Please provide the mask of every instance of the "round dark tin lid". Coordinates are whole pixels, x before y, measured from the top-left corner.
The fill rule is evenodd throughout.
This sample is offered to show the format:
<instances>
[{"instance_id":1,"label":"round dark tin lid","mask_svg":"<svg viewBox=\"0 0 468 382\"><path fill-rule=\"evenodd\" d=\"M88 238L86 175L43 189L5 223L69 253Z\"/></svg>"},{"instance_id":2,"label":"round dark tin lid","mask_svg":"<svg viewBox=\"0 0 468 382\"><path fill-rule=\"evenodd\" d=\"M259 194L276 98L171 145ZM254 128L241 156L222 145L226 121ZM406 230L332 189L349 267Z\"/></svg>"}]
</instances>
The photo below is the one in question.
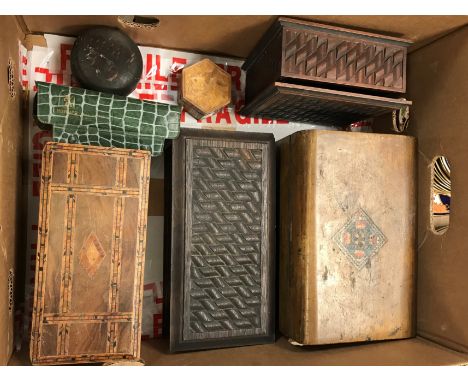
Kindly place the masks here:
<instances>
[{"instance_id":1,"label":"round dark tin lid","mask_svg":"<svg viewBox=\"0 0 468 382\"><path fill-rule=\"evenodd\" d=\"M143 67L142 57L137 45L124 33L120 30L108 27L97 27L86 30L77 37L71 52L71 67L73 75L82 87L93 90L125 96L131 93L136 87L140 79Z\"/></svg>"}]
</instances>

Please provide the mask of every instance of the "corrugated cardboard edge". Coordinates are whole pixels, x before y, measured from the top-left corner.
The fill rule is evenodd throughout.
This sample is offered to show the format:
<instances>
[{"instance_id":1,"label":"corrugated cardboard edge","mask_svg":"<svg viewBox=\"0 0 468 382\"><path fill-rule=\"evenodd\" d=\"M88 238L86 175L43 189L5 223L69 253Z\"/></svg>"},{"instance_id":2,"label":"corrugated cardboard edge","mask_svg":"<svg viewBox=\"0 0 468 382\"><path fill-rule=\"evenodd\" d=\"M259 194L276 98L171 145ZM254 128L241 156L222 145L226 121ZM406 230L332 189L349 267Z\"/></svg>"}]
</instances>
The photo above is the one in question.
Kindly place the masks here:
<instances>
[{"instance_id":1,"label":"corrugated cardboard edge","mask_svg":"<svg viewBox=\"0 0 468 382\"><path fill-rule=\"evenodd\" d=\"M0 95L0 365L6 365L13 351L14 329L14 311L9 311L9 293L8 276L11 269L16 276L17 273L17 263L20 263L18 255L19 236L21 231L20 220L22 186L21 181L21 166L23 125L21 108L22 94L18 76L19 68L18 62L19 58L18 41L23 39L23 33L14 16L1 16L0 21L3 26L0 32L1 39L0 50L0 71L6 75L0 76L0 83L2 91ZM10 98L6 74L9 60L11 60L12 67L15 74L13 85L15 96ZM21 283L22 277L14 277Z\"/></svg>"}]
</instances>

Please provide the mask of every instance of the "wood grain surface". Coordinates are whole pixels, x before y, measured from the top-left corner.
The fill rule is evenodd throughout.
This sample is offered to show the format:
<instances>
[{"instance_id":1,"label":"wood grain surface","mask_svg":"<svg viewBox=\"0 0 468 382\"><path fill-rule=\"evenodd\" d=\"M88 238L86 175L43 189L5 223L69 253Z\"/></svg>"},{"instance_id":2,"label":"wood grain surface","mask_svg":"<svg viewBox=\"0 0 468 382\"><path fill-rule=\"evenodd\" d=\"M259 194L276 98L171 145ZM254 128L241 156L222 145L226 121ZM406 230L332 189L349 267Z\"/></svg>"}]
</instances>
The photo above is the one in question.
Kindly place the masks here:
<instances>
[{"instance_id":1,"label":"wood grain surface","mask_svg":"<svg viewBox=\"0 0 468 382\"><path fill-rule=\"evenodd\" d=\"M240 114L244 115L286 120L290 121L321 124L330 126L345 127L354 122L390 113L405 106L409 106L413 103L407 100L328 89L280 82L274 82L240 110Z\"/></svg>"},{"instance_id":2,"label":"wood grain surface","mask_svg":"<svg viewBox=\"0 0 468 382\"><path fill-rule=\"evenodd\" d=\"M55 143L46 143L43 153L39 221L39 231L30 355L33 364L60 364L101 362L111 360L138 359L140 351L142 295L150 163L150 152Z\"/></svg>"},{"instance_id":3,"label":"wood grain surface","mask_svg":"<svg viewBox=\"0 0 468 382\"><path fill-rule=\"evenodd\" d=\"M231 75L209 59L204 59L183 69L181 76L180 83L179 102L190 115L197 119L200 119L221 109L231 103Z\"/></svg>"},{"instance_id":4,"label":"wood grain surface","mask_svg":"<svg viewBox=\"0 0 468 382\"><path fill-rule=\"evenodd\" d=\"M257 93L273 82L280 81L292 83L296 81L304 81L313 86L319 84L327 86L334 85L344 86L352 90L374 90L398 93L404 93L406 89L406 68L408 40L355 30L284 17L280 17L268 30L248 57L243 67L247 74L246 100L250 100ZM256 82L258 76L260 85Z\"/></svg>"},{"instance_id":5,"label":"wood grain surface","mask_svg":"<svg viewBox=\"0 0 468 382\"><path fill-rule=\"evenodd\" d=\"M416 234L415 139L410 137L391 135L309 130L296 133L280 141L278 149L280 186L279 194L280 268L280 314L279 319L280 331L295 342L306 345L332 344L411 337L415 335L415 312Z\"/></svg>"}]
</instances>

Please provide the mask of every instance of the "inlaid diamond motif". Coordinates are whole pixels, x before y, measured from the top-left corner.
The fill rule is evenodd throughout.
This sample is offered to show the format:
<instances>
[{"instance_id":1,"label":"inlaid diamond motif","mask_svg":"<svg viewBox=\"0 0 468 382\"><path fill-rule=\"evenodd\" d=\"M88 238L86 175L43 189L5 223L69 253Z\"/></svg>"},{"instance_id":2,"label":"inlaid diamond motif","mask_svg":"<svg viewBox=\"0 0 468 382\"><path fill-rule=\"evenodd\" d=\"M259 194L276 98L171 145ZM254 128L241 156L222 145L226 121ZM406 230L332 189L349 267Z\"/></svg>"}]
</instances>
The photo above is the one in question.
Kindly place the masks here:
<instances>
[{"instance_id":1,"label":"inlaid diamond motif","mask_svg":"<svg viewBox=\"0 0 468 382\"><path fill-rule=\"evenodd\" d=\"M340 249L351 261L355 267L359 270L374 256L375 256L387 241L386 237L367 214L361 208L355 212L344 226L334 235L333 239Z\"/></svg>"},{"instance_id":2,"label":"inlaid diamond motif","mask_svg":"<svg viewBox=\"0 0 468 382\"><path fill-rule=\"evenodd\" d=\"M85 242L79 253L79 260L80 264L84 269L87 273L90 278L93 278L102 263L103 259L105 258L106 254L102 246L95 233L93 231L88 237Z\"/></svg>"}]
</instances>

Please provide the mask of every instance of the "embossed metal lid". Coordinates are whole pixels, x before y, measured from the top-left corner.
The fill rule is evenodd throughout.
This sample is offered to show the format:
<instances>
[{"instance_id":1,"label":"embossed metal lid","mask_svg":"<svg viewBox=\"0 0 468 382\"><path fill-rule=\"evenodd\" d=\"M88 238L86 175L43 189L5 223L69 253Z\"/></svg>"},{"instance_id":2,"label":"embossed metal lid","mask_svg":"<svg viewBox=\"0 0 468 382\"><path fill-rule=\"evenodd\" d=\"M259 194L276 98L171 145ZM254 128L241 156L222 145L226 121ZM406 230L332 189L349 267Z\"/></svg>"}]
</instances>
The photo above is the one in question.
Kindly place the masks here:
<instances>
[{"instance_id":1,"label":"embossed metal lid","mask_svg":"<svg viewBox=\"0 0 468 382\"><path fill-rule=\"evenodd\" d=\"M141 76L143 65L141 54L136 44L124 33L120 30L108 27L95 27L87 30L79 35L74 44L71 54L71 68L73 74L82 87L93 90L125 96L129 94L136 88Z\"/></svg>"}]
</instances>

